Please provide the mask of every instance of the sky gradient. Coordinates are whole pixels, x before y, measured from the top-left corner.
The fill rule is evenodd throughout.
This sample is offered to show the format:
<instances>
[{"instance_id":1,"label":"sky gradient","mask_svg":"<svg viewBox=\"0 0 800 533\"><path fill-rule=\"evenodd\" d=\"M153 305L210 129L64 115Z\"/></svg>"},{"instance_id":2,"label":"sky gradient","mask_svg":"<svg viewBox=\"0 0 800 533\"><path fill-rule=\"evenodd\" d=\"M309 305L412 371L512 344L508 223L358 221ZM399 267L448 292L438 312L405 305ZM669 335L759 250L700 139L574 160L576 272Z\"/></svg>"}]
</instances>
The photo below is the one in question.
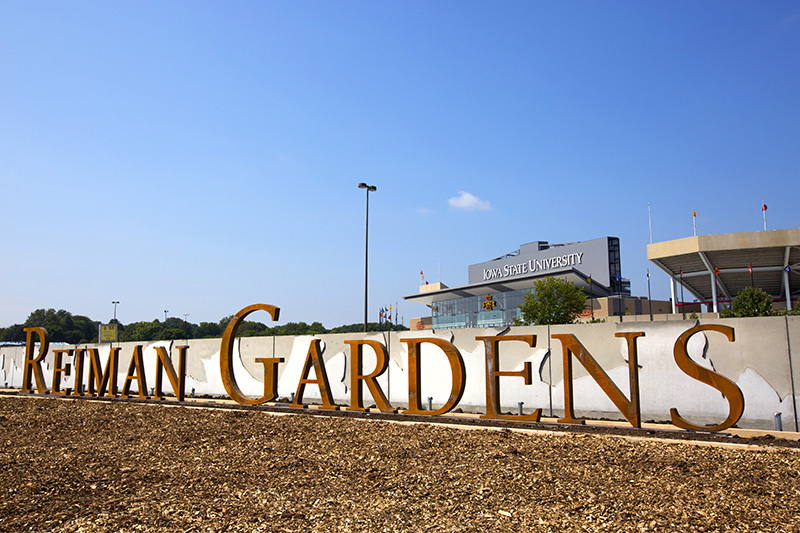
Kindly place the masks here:
<instances>
[{"instance_id":1,"label":"sky gradient","mask_svg":"<svg viewBox=\"0 0 800 533\"><path fill-rule=\"evenodd\" d=\"M401 300L418 290L421 276L453 286L467 283L467 266L508 253L531 241L570 242L615 235L621 239L623 276L631 278L633 295L647 296L646 269L651 268L653 298L669 298L669 279L646 260L650 205L654 241L692 236L692 209L696 210L698 235L763 230L761 204L767 203L767 229L797 228L800 178L800 6L795 2L384 2L6 1L0 3L0 182L4 197L0 274L0 327L23 322L35 308L61 308L102 321L111 319L115 299L122 323L184 315L192 322L216 321L256 302L281 307L281 322L320 321L327 327L363 321L365 191L356 186L362 181L378 187L370 196L369 318L376 321L380 307L397 304L404 321L428 314L426 307Z\"/></svg>"}]
</instances>

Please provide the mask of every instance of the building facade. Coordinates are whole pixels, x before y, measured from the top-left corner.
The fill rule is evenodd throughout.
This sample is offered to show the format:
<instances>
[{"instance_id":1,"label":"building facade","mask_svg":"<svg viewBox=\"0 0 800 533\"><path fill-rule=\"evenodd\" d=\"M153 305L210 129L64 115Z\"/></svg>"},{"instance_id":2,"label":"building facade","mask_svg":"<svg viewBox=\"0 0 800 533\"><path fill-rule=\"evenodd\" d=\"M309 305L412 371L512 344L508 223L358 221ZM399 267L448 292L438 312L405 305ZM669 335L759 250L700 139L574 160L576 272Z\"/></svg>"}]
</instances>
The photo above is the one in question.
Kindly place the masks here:
<instances>
[{"instance_id":1,"label":"building facade","mask_svg":"<svg viewBox=\"0 0 800 533\"><path fill-rule=\"evenodd\" d=\"M468 285L450 288L440 283L422 285L418 294L405 296L404 300L426 304L431 310L430 327L443 328L499 327L512 325L519 312L518 306L523 303L526 294L533 289L534 280L545 277L559 277L581 289L591 298L599 298L617 295L624 299L630 295L630 281L622 277L619 239L615 237L605 237L588 241L559 244L550 244L545 241L537 241L519 246L519 250L488 261L468 266ZM426 321L416 322L426 327Z\"/></svg>"}]
</instances>

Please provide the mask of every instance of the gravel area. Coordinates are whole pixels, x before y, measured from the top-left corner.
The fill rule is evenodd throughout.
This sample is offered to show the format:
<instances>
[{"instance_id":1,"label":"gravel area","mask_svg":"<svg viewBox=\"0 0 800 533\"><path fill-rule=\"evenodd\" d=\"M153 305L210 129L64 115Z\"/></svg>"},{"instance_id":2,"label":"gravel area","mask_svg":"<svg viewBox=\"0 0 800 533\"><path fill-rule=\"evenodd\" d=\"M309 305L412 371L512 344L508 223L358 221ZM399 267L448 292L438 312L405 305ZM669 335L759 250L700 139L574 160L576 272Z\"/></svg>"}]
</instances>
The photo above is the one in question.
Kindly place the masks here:
<instances>
[{"instance_id":1,"label":"gravel area","mask_svg":"<svg viewBox=\"0 0 800 533\"><path fill-rule=\"evenodd\" d=\"M299 415L280 416L263 412L128 403L30 398L0 398L0 519L0 531L117 532L156 532L445 531L450 532L505 531L800 531L800 451L775 447L725 447L581 434L526 434L507 430L461 429L431 425Z\"/></svg>"}]
</instances>

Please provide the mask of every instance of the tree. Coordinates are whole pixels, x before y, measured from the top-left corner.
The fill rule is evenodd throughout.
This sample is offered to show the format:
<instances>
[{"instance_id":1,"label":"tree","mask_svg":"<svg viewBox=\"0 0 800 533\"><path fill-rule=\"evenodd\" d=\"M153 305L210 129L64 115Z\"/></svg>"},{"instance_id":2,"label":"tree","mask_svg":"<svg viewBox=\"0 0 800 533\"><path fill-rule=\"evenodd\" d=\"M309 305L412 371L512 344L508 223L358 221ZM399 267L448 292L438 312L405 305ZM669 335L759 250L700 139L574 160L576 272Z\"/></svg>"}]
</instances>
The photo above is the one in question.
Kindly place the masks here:
<instances>
[{"instance_id":1,"label":"tree","mask_svg":"<svg viewBox=\"0 0 800 533\"><path fill-rule=\"evenodd\" d=\"M38 309L31 313L25 323L23 327L43 327L49 332L51 342L62 342L73 344L95 342L97 338L97 329L98 323L92 321L87 317L79 315L73 315L66 310Z\"/></svg>"},{"instance_id":2,"label":"tree","mask_svg":"<svg viewBox=\"0 0 800 533\"><path fill-rule=\"evenodd\" d=\"M195 331L195 338L214 338L221 337L224 331L224 328L221 328L219 324L215 323L204 322L200 322L198 326Z\"/></svg>"},{"instance_id":3,"label":"tree","mask_svg":"<svg viewBox=\"0 0 800 533\"><path fill-rule=\"evenodd\" d=\"M720 315L725 318L730 318L768 316L772 314L772 309L773 301L771 296L761 289L751 286L744 289L735 297L731 304L731 308L723 311Z\"/></svg>"},{"instance_id":4,"label":"tree","mask_svg":"<svg viewBox=\"0 0 800 533\"><path fill-rule=\"evenodd\" d=\"M534 281L534 290L527 293L523 304L519 306L520 314L515 320L515 325L547 325L572 323L585 308L587 298L585 294L571 283L556 277L549 277Z\"/></svg>"}]
</instances>

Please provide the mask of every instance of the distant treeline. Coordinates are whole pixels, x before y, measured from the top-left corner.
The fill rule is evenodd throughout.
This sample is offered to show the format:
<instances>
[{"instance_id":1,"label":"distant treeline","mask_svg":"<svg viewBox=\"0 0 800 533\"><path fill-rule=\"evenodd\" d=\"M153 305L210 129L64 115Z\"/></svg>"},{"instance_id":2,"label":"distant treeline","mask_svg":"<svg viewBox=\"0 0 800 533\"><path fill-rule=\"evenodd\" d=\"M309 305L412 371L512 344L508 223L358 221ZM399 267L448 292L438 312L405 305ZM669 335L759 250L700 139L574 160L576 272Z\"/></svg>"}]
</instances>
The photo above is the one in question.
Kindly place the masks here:
<instances>
[{"instance_id":1,"label":"distant treeline","mask_svg":"<svg viewBox=\"0 0 800 533\"><path fill-rule=\"evenodd\" d=\"M27 339L23 328L32 327L43 327L49 332L51 342L62 342L70 344L96 343L98 338L98 327L100 323L84 316L74 315L65 310L39 309L30 314L25 323L0 329L0 342L23 342ZM136 322L128 324L118 323L118 341L150 341L184 339L218 338L222 336L232 317L228 316L215 323L209 322L192 323L173 317L161 322L157 319L150 322ZM254 321L244 321L237 330L237 336L248 337L258 336L313 335L328 333L350 333L363 331L363 323L344 325L328 330L319 321L308 324L304 322L293 322L273 327ZM371 322L368 326L368 331L407 330L406 326Z\"/></svg>"}]
</instances>

